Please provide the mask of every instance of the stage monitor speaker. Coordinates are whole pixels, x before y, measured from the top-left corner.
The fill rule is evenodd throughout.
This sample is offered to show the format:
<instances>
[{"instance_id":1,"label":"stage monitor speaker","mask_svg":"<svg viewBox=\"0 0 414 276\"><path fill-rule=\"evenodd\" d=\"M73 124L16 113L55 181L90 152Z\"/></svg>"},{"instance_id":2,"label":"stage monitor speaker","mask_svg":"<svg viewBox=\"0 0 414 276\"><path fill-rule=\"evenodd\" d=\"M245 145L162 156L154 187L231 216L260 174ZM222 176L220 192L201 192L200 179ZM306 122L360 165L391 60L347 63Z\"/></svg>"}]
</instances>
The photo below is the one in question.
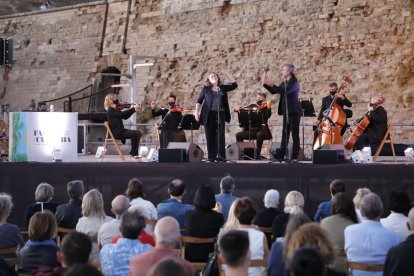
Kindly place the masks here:
<instances>
[{"instance_id":1,"label":"stage monitor speaker","mask_svg":"<svg viewBox=\"0 0 414 276\"><path fill-rule=\"evenodd\" d=\"M319 149L313 151L313 156L312 160L313 164L337 164L338 162L338 155L336 151L337 150L330 150L324 149L326 150Z\"/></svg>"},{"instance_id":2,"label":"stage monitor speaker","mask_svg":"<svg viewBox=\"0 0 414 276\"><path fill-rule=\"evenodd\" d=\"M4 64L7 65L12 65L13 63L13 39L9 38L5 39L4 40Z\"/></svg>"},{"instance_id":3,"label":"stage monitor speaker","mask_svg":"<svg viewBox=\"0 0 414 276\"><path fill-rule=\"evenodd\" d=\"M0 38L0 65L3 65L4 63L4 55L5 57L4 48L4 39L2 38Z\"/></svg>"},{"instance_id":4,"label":"stage monitor speaker","mask_svg":"<svg viewBox=\"0 0 414 276\"><path fill-rule=\"evenodd\" d=\"M256 158L256 148L254 142L236 142L226 147L226 159L229 160L251 160Z\"/></svg>"},{"instance_id":5,"label":"stage monitor speaker","mask_svg":"<svg viewBox=\"0 0 414 276\"><path fill-rule=\"evenodd\" d=\"M272 142L272 146L271 147L270 152L273 156L276 154L276 150L280 148L281 147L281 143L279 142ZM289 142L291 143L288 143L287 155L291 160L292 154L293 143ZM302 148L299 149L299 154L298 159L299 161L303 161L304 159L304 152Z\"/></svg>"},{"instance_id":6,"label":"stage monitor speaker","mask_svg":"<svg viewBox=\"0 0 414 276\"><path fill-rule=\"evenodd\" d=\"M337 157L338 161L344 161L345 159L345 149L343 144L327 144L325 145L321 145L323 146L319 149L322 150L335 150L337 153Z\"/></svg>"},{"instance_id":7,"label":"stage monitor speaker","mask_svg":"<svg viewBox=\"0 0 414 276\"><path fill-rule=\"evenodd\" d=\"M86 152L86 125L84 124L78 124L78 138L77 153L80 154L85 154Z\"/></svg>"},{"instance_id":8,"label":"stage monitor speaker","mask_svg":"<svg viewBox=\"0 0 414 276\"><path fill-rule=\"evenodd\" d=\"M167 149L184 149L185 151L185 157L183 162L201 162L203 158L204 154L203 150L196 144L195 143L179 142L170 142L167 147Z\"/></svg>"},{"instance_id":9,"label":"stage monitor speaker","mask_svg":"<svg viewBox=\"0 0 414 276\"><path fill-rule=\"evenodd\" d=\"M160 148L158 152L158 161L161 163L180 163L185 162L186 153L185 149L175 148L176 149Z\"/></svg>"}]
</instances>

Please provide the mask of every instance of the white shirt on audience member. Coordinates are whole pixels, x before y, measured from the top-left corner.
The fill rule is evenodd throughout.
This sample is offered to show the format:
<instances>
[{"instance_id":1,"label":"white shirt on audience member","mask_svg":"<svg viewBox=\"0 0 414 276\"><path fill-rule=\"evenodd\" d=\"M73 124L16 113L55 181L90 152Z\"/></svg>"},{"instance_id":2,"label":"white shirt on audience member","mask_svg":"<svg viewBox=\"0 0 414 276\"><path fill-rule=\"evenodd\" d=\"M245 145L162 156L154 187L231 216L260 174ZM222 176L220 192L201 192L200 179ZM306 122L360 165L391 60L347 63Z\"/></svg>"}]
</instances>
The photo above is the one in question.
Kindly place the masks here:
<instances>
[{"instance_id":1,"label":"white shirt on audience member","mask_svg":"<svg viewBox=\"0 0 414 276\"><path fill-rule=\"evenodd\" d=\"M380 220L381 224L386 228L394 232L400 237L400 242L405 241L408 236L410 235L410 231L408 229L406 224L408 220L408 217L401 213L398 213L391 211L391 214L387 217Z\"/></svg>"},{"instance_id":2,"label":"white shirt on audience member","mask_svg":"<svg viewBox=\"0 0 414 276\"><path fill-rule=\"evenodd\" d=\"M130 204L131 206L136 205L143 207L146 211L146 214L144 214L145 217L149 219L157 219L157 210L153 203L140 197L134 198L136 199L131 200Z\"/></svg>"}]
</instances>

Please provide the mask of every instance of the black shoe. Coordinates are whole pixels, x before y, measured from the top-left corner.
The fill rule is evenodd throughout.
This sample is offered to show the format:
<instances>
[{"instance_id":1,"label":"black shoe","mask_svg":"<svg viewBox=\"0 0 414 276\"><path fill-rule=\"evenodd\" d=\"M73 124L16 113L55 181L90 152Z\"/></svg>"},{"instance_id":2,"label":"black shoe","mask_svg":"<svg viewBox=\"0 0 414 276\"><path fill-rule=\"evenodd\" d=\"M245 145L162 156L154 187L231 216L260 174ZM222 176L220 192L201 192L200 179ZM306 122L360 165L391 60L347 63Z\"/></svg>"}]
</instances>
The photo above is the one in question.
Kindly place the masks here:
<instances>
[{"instance_id":1,"label":"black shoe","mask_svg":"<svg viewBox=\"0 0 414 276\"><path fill-rule=\"evenodd\" d=\"M126 145L124 144L126 144L126 139L121 139L122 144Z\"/></svg>"}]
</instances>

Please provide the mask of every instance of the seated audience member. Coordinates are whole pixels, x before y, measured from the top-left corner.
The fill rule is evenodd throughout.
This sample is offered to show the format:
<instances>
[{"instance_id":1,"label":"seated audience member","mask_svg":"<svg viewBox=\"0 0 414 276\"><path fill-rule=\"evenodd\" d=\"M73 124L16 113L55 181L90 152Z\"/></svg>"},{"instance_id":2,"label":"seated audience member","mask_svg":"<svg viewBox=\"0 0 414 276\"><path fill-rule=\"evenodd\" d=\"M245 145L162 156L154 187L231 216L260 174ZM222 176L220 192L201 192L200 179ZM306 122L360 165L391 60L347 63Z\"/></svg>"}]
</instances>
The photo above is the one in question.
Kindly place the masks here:
<instances>
[{"instance_id":1,"label":"seated audience member","mask_svg":"<svg viewBox=\"0 0 414 276\"><path fill-rule=\"evenodd\" d=\"M14 268L9 265L4 259L0 257L0 275L9 276L18 276L18 275L14 269Z\"/></svg>"},{"instance_id":2,"label":"seated audience member","mask_svg":"<svg viewBox=\"0 0 414 276\"><path fill-rule=\"evenodd\" d=\"M80 218L76 226L76 231L84 233L91 237L97 237L99 229L104 223L112 220L112 218L105 215L102 194L96 189L92 189L85 194L83 198L82 207L82 211L83 217ZM94 260L98 259L99 249L97 242L93 242L93 246L91 255L91 259Z\"/></svg>"},{"instance_id":3,"label":"seated audience member","mask_svg":"<svg viewBox=\"0 0 414 276\"><path fill-rule=\"evenodd\" d=\"M32 273L41 268L52 268L58 266L58 262L57 257L58 247L53 239L56 237L57 225L55 217L48 209L42 212L36 212L30 219L28 231L29 239L21 250L18 251L17 256L17 262L16 266L19 273Z\"/></svg>"},{"instance_id":4,"label":"seated audience member","mask_svg":"<svg viewBox=\"0 0 414 276\"><path fill-rule=\"evenodd\" d=\"M336 248L336 250L344 250L344 231L347 226L352 225L358 222L357 217L352 199L348 194L340 192L341 193L336 193L332 201L332 211L333 215L323 219L321 222L321 227L327 231L329 235L331 240ZM341 257L337 256L334 263L332 267L335 271L346 272L345 267L345 257Z\"/></svg>"},{"instance_id":5,"label":"seated audience member","mask_svg":"<svg viewBox=\"0 0 414 276\"><path fill-rule=\"evenodd\" d=\"M67 183L67 191L70 199L68 203L61 204L57 207L55 216L59 227L69 228L74 229L78 221L82 216L82 198L84 191L84 186L83 181L79 180L74 180Z\"/></svg>"},{"instance_id":6,"label":"seated audience member","mask_svg":"<svg viewBox=\"0 0 414 276\"><path fill-rule=\"evenodd\" d=\"M188 211L185 215L185 227L187 231L187 235L192 237L207 238L217 237L221 227L223 226L224 222L222 214L213 210L216 204L214 193L211 187L207 186L202 186L197 189L194 200L195 210ZM185 259L194 262L207 262L210 253L214 251L214 244L191 244L186 244Z\"/></svg>"},{"instance_id":7,"label":"seated audience member","mask_svg":"<svg viewBox=\"0 0 414 276\"><path fill-rule=\"evenodd\" d=\"M284 245L288 243L291 238L292 234L301 226L312 221L305 213L301 212L294 215L289 216L289 221L286 228L285 238L275 241L270 251L268 261L268 276L285 276L285 270L284 259L283 255Z\"/></svg>"},{"instance_id":8,"label":"seated audience member","mask_svg":"<svg viewBox=\"0 0 414 276\"><path fill-rule=\"evenodd\" d=\"M238 230L231 230L224 234L219 240L219 247L221 255L219 258L222 258L225 263L226 263L227 267L226 276L247 276L250 259L249 246L249 237L247 232Z\"/></svg>"},{"instance_id":9,"label":"seated audience member","mask_svg":"<svg viewBox=\"0 0 414 276\"><path fill-rule=\"evenodd\" d=\"M103 276L103 274L96 268L89 264L76 264L68 269L64 275L65 276L78 276L82 275L93 276Z\"/></svg>"},{"instance_id":10,"label":"seated audience member","mask_svg":"<svg viewBox=\"0 0 414 276\"><path fill-rule=\"evenodd\" d=\"M393 191L390 195L388 204L391 214L387 217L380 220L381 224L386 228L396 233L400 238L400 242L405 241L408 236L409 236L410 232L407 227L407 223L408 219L407 215L410 210L411 206L410 199L406 192L402 191Z\"/></svg>"},{"instance_id":11,"label":"seated audience member","mask_svg":"<svg viewBox=\"0 0 414 276\"><path fill-rule=\"evenodd\" d=\"M257 215L253 221L253 224L257 225L260 227L272 227L272 225L274 218L278 215L282 214L282 210L281 212L279 208L278 210L279 204L279 200L280 196L278 191L273 189L271 189L266 192L263 200L265 208L260 211L259 211Z\"/></svg>"},{"instance_id":12,"label":"seated audience member","mask_svg":"<svg viewBox=\"0 0 414 276\"><path fill-rule=\"evenodd\" d=\"M295 251L290 266L290 276L324 276L326 272L325 265L322 257L319 252L311 247L302 247Z\"/></svg>"},{"instance_id":13,"label":"seated audience member","mask_svg":"<svg viewBox=\"0 0 414 276\"><path fill-rule=\"evenodd\" d=\"M293 257L296 251L305 246L310 247L314 249L321 255L326 273L321 275L331 276L335 275L338 276L342 275L344 276L347 274L338 272L331 270L328 266L331 264L335 257L335 250L333 245L328 236L328 233L324 230L316 223L308 223L301 226L292 234L290 241L285 244L284 252L285 258L285 264L288 269L292 266ZM289 273L285 274L289 276Z\"/></svg>"},{"instance_id":14,"label":"seated audience member","mask_svg":"<svg viewBox=\"0 0 414 276\"><path fill-rule=\"evenodd\" d=\"M372 192L367 188L359 188L356 193L356 194L353 199L353 201L354 205L358 220L358 222L360 222L364 219L362 215L361 216L360 205L361 201L363 197Z\"/></svg>"},{"instance_id":15,"label":"seated audience member","mask_svg":"<svg viewBox=\"0 0 414 276\"><path fill-rule=\"evenodd\" d=\"M12 199L10 195L4 193L0 193L0 248L8 248L18 246L22 247L24 244L24 242L18 226L6 222L10 214L13 207ZM10 257L8 256L0 256L3 257Z\"/></svg>"},{"instance_id":16,"label":"seated audience member","mask_svg":"<svg viewBox=\"0 0 414 276\"><path fill-rule=\"evenodd\" d=\"M235 188L235 182L232 176L226 176L221 179L220 184L220 193L216 195L215 196L216 202L221 204L221 211L225 221L227 220L229 211L231 204L238 198L232 195L232 194Z\"/></svg>"},{"instance_id":17,"label":"seated audience member","mask_svg":"<svg viewBox=\"0 0 414 276\"><path fill-rule=\"evenodd\" d=\"M120 276L124 275L129 276L129 267L131 258L136 255L143 253L151 249L152 246L140 243L137 239L145 225L145 219L142 214L136 211L133 212L127 211L122 215L120 228L122 237L116 244L108 244L103 247L100 253L100 260L103 273L108 276L115 275Z\"/></svg>"},{"instance_id":18,"label":"seated audience member","mask_svg":"<svg viewBox=\"0 0 414 276\"><path fill-rule=\"evenodd\" d=\"M104 223L99 229L98 234L98 243L102 246L112 243L112 241L116 236L120 235L120 219L122 214L127 211L130 205L130 201L126 196L122 195L118 195L112 200L111 205L111 212L115 215L115 219L109 221Z\"/></svg>"},{"instance_id":19,"label":"seated audience member","mask_svg":"<svg viewBox=\"0 0 414 276\"><path fill-rule=\"evenodd\" d=\"M180 228L184 228L184 216L187 211L194 210L194 206L190 204L185 204L181 201L185 193L185 185L182 180L178 179L174 179L169 183L168 187L168 191L170 198L157 205L158 219L160 219L165 216L171 216L175 218L180 223Z\"/></svg>"},{"instance_id":20,"label":"seated audience member","mask_svg":"<svg viewBox=\"0 0 414 276\"><path fill-rule=\"evenodd\" d=\"M179 243L181 238L180 229L178 222L175 218L168 216L159 220L156 225L154 231L156 242L155 248L132 258L130 262L130 275L133 276L148 275L151 269L162 260L168 258L174 259L182 264L185 270L187 276L194 276L194 270L191 264L187 261L176 256L174 250ZM173 272L169 275L175 275Z\"/></svg>"},{"instance_id":21,"label":"seated audience member","mask_svg":"<svg viewBox=\"0 0 414 276\"><path fill-rule=\"evenodd\" d=\"M57 203L49 202L52 200L54 193L54 187L47 183L42 183L37 186L35 193L35 197L36 203L31 204L26 207L25 212L25 223L26 227L28 227L29 221L32 215L38 211L49 210L54 214L55 214L58 204Z\"/></svg>"},{"instance_id":22,"label":"seated audience member","mask_svg":"<svg viewBox=\"0 0 414 276\"><path fill-rule=\"evenodd\" d=\"M394 247L389 250L387 254L384 266L384 276L412 275L414 275L414 264L413 260L414 244L414 208L412 208L408 215L407 227L410 232L410 234L405 241Z\"/></svg>"},{"instance_id":23,"label":"seated audience member","mask_svg":"<svg viewBox=\"0 0 414 276\"><path fill-rule=\"evenodd\" d=\"M361 223L348 226L345 230L345 251L349 262L365 263L372 264L384 264L386 255L389 249L400 242L400 238L393 232L383 227L379 220L383 210L383 205L379 196L374 193L369 193L362 198L360 207L362 216L365 218ZM350 271L354 276L365 275L363 271L357 270ZM369 275L382 275L382 271L377 273L372 273Z\"/></svg>"},{"instance_id":24,"label":"seated audience member","mask_svg":"<svg viewBox=\"0 0 414 276\"><path fill-rule=\"evenodd\" d=\"M336 179L330 183L329 188L331 196L331 200L323 202L319 205L316 213L314 217L314 222L318 222L332 214L332 199L335 195L337 193L341 192L345 192L345 186L342 180Z\"/></svg>"},{"instance_id":25,"label":"seated audience member","mask_svg":"<svg viewBox=\"0 0 414 276\"><path fill-rule=\"evenodd\" d=\"M138 178L134 178L129 181L128 186L128 187L125 193L127 197L129 197L131 206L135 205L142 206L145 211L144 216L149 219L157 219L157 210L153 203L148 200L144 200L145 196L144 185L141 180L137 179Z\"/></svg>"},{"instance_id":26,"label":"seated audience member","mask_svg":"<svg viewBox=\"0 0 414 276\"><path fill-rule=\"evenodd\" d=\"M174 259L166 258L154 266L153 268L148 275L151 276L168 276L172 275L177 276L183 276L187 275L181 263Z\"/></svg>"}]
</instances>

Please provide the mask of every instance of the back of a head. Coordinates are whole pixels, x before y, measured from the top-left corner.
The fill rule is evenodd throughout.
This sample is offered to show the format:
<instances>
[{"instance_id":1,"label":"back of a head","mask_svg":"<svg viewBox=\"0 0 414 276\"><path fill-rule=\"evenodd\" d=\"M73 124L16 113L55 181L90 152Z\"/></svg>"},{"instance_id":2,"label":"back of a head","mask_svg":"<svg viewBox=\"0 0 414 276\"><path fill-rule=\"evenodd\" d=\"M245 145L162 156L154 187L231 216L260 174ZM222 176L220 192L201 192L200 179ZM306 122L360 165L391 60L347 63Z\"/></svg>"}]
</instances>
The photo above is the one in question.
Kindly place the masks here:
<instances>
[{"instance_id":1,"label":"back of a head","mask_svg":"<svg viewBox=\"0 0 414 276\"><path fill-rule=\"evenodd\" d=\"M238 199L235 206L234 213L237 219L239 220L240 224L246 225L250 225L257 214L257 207L256 203L250 198L248 197L243 197Z\"/></svg>"},{"instance_id":2,"label":"back of a head","mask_svg":"<svg viewBox=\"0 0 414 276\"><path fill-rule=\"evenodd\" d=\"M43 182L38 185L35 192L35 200L38 202L47 202L51 200L54 194L54 188L50 184Z\"/></svg>"},{"instance_id":3,"label":"back of a head","mask_svg":"<svg viewBox=\"0 0 414 276\"><path fill-rule=\"evenodd\" d=\"M377 194L373 193L369 193L362 198L360 207L362 215L369 220L375 220L379 219L383 211L383 204L381 199Z\"/></svg>"},{"instance_id":4,"label":"back of a head","mask_svg":"<svg viewBox=\"0 0 414 276\"><path fill-rule=\"evenodd\" d=\"M149 274L149 276L168 276L172 275L177 276L186 276L186 272L184 268L182 263L181 263L177 260L169 258L166 258L154 266L151 270Z\"/></svg>"},{"instance_id":5,"label":"back of a head","mask_svg":"<svg viewBox=\"0 0 414 276\"><path fill-rule=\"evenodd\" d=\"M322 257L318 251L311 247L300 247L294 254L292 260L290 264L290 271L292 276L321 276L325 275L325 265Z\"/></svg>"},{"instance_id":6,"label":"back of a head","mask_svg":"<svg viewBox=\"0 0 414 276\"><path fill-rule=\"evenodd\" d=\"M5 222L9 216L13 206L12 199L12 197L8 194L4 193L0 193L0 221L4 220Z\"/></svg>"},{"instance_id":7,"label":"back of a head","mask_svg":"<svg viewBox=\"0 0 414 276\"><path fill-rule=\"evenodd\" d=\"M62 240L60 247L62 257L62 261L65 266L69 267L76 264L83 263L88 263L92 247L92 243L90 237L83 233L74 231L65 235Z\"/></svg>"},{"instance_id":8,"label":"back of a head","mask_svg":"<svg viewBox=\"0 0 414 276\"><path fill-rule=\"evenodd\" d=\"M198 209L207 211L212 209L215 207L216 201L214 194L214 192L211 187L207 186L202 186L197 189L194 199L194 206Z\"/></svg>"},{"instance_id":9,"label":"back of a head","mask_svg":"<svg viewBox=\"0 0 414 276\"><path fill-rule=\"evenodd\" d=\"M334 215L338 214L343 216L351 220L356 223L358 222L357 216L351 196L345 193L341 192L335 194L332 201L332 214Z\"/></svg>"},{"instance_id":10,"label":"back of a head","mask_svg":"<svg viewBox=\"0 0 414 276\"><path fill-rule=\"evenodd\" d=\"M82 205L82 212L85 217L90 217L88 216L97 217L103 217L105 216L103 204L103 198L101 193L96 189L92 189L85 194L83 198Z\"/></svg>"},{"instance_id":11,"label":"back of a head","mask_svg":"<svg viewBox=\"0 0 414 276\"><path fill-rule=\"evenodd\" d=\"M181 236L180 231L180 227L178 221L174 218L170 216L166 216L157 221L156 225L155 226L154 233L155 239L157 244L163 244L174 245L174 246L178 243L179 239Z\"/></svg>"},{"instance_id":12,"label":"back of a head","mask_svg":"<svg viewBox=\"0 0 414 276\"><path fill-rule=\"evenodd\" d=\"M290 216L286 227L285 236L285 241L287 242L290 240L291 236L298 228L307 223L311 223L312 222L308 215L307 215L303 212L299 212L301 213L295 214Z\"/></svg>"},{"instance_id":13,"label":"back of a head","mask_svg":"<svg viewBox=\"0 0 414 276\"><path fill-rule=\"evenodd\" d=\"M178 197L183 195L185 191L185 185L182 180L178 179L173 179L168 185L168 190L171 196Z\"/></svg>"},{"instance_id":14,"label":"back of a head","mask_svg":"<svg viewBox=\"0 0 414 276\"><path fill-rule=\"evenodd\" d=\"M266 208L275 208L279 205L279 201L280 195L278 191L274 189L270 189L265 193L264 200L264 204Z\"/></svg>"},{"instance_id":15,"label":"back of a head","mask_svg":"<svg viewBox=\"0 0 414 276\"><path fill-rule=\"evenodd\" d=\"M345 185L343 181L339 179L336 179L331 182L329 188L330 186L330 191L332 195L336 195L334 194L341 192L345 192Z\"/></svg>"},{"instance_id":16,"label":"back of a head","mask_svg":"<svg viewBox=\"0 0 414 276\"><path fill-rule=\"evenodd\" d=\"M248 254L249 250L249 237L247 231L235 230L231 230L224 234L219 240L219 245L220 251L224 258L227 265L231 267L237 267L242 266Z\"/></svg>"},{"instance_id":17,"label":"back of a head","mask_svg":"<svg viewBox=\"0 0 414 276\"><path fill-rule=\"evenodd\" d=\"M296 214L303 211L304 205L304 198L302 194L300 192L296 191L290 191L287 195L285 199L285 213L287 210L287 213L292 214Z\"/></svg>"},{"instance_id":18,"label":"back of a head","mask_svg":"<svg viewBox=\"0 0 414 276\"><path fill-rule=\"evenodd\" d=\"M410 227L411 232L413 232L414 234L414 206L410 211L408 215L408 223Z\"/></svg>"},{"instance_id":19,"label":"back of a head","mask_svg":"<svg viewBox=\"0 0 414 276\"><path fill-rule=\"evenodd\" d=\"M136 178L134 178L130 180L128 184L128 187L125 193L127 197L129 197L131 200L139 197L143 198L145 197L144 186L143 182L140 180Z\"/></svg>"},{"instance_id":20,"label":"back of a head","mask_svg":"<svg viewBox=\"0 0 414 276\"><path fill-rule=\"evenodd\" d=\"M232 176L226 176L222 178L220 182L220 188L223 193L230 194L234 191L235 187L235 182Z\"/></svg>"},{"instance_id":21,"label":"back of a head","mask_svg":"<svg viewBox=\"0 0 414 276\"><path fill-rule=\"evenodd\" d=\"M84 185L82 180L74 180L67 183L67 191L70 198L77 199L81 198L84 192Z\"/></svg>"},{"instance_id":22,"label":"back of a head","mask_svg":"<svg viewBox=\"0 0 414 276\"><path fill-rule=\"evenodd\" d=\"M232 203L229 209L228 218L224 225L224 229L228 229L226 230L232 229L236 229L240 227L240 223L238 219L235 214L235 208L238 203L240 199L241 198L238 198Z\"/></svg>"},{"instance_id":23,"label":"back of a head","mask_svg":"<svg viewBox=\"0 0 414 276\"><path fill-rule=\"evenodd\" d=\"M360 208L360 204L363 197L371 192L368 188L359 188L356 192L355 197L354 195L353 202L356 210Z\"/></svg>"},{"instance_id":24,"label":"back of a head","mask_svg":"<svg viewBox=\"0 0 414 276\"><path fill-rule=\"evenodd\" d=\"M76 264L72 266L64 273L64 276L78 276L82 275L95 276L103 276L103 274L96 268L91 265L87 264Z\"/></svg>"},{"instance_id":25,"label":"back of a head","mask_svg":"<svg viewBox=\"0 0 414 276\"><path fill-rule=\"evenodd\" d=\"M112 200L111 205L112 209L116 216L120 216L128 209L130 205L130 201L129 200L126 196L122 195L118 195Z\"/></svg>"},{"instance_id":26,"label":"back of a head","mask_svg":"<svg viewBox=\"0 0 414 276\"><path fill-rule=\"evenodd\" d=\"M137 239L141 232L145 227L145 219L143 215L139 212L137 211L127 211L122 215L121 220L120 228L123 239L124 238L131 239Z\"/></svg>"},{"instance_id":27,"label":"back of a head","mask_svg":"<svg viewBox=\"0 0 414 276\"><path fill-rule=\"evenodd\" d=\"M55 237L57 233L57 223L54 214L48 210L45 210L41 212L36 212L30 219L28 229L28 233L30 241L42 241L49 240Z\"/></svg>"},{"instance_id":28,"label":"back of a head","mask_svg":"<svg viewBox=\"0 0 414 276\"><path fill-rule=\"evenodd\" d=\"M408 195L405 191L392 191L390 194L389 198L388 205L389 210L394 212L403 214L407 216L411 208L411 201Z\"/></svg>"}]
</instances>

